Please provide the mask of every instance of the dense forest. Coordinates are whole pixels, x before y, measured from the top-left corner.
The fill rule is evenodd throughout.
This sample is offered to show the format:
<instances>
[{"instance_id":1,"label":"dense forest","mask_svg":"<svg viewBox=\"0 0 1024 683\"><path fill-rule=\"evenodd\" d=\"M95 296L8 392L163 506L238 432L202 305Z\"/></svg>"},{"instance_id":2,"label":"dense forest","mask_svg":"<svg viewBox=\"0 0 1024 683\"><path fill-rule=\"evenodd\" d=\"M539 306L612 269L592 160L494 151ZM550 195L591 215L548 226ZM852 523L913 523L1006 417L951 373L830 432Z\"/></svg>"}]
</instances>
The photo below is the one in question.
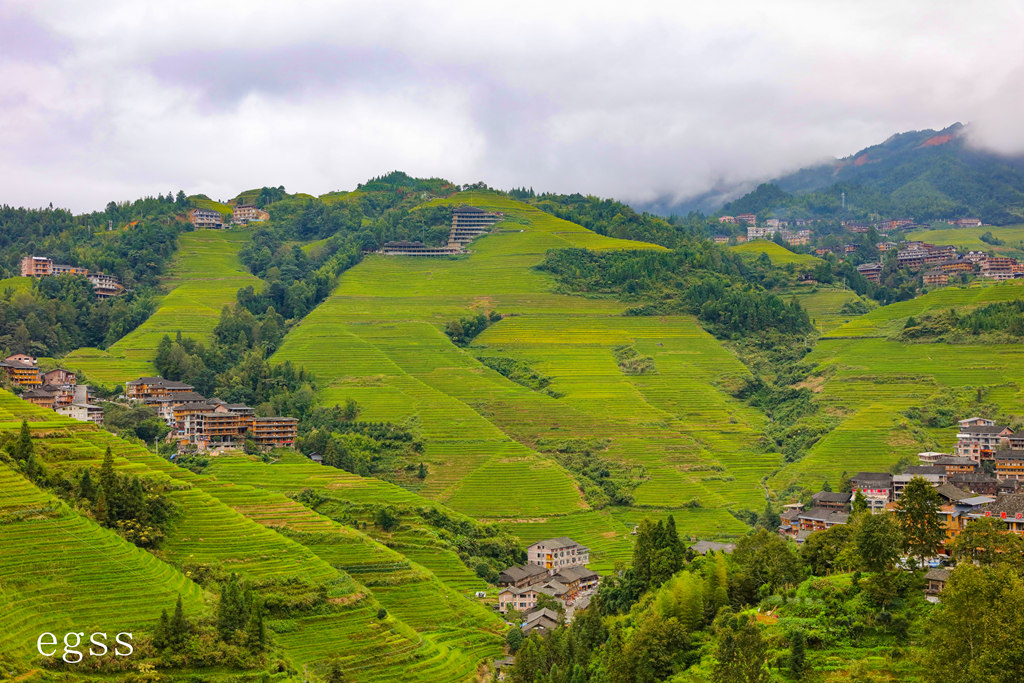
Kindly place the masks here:
<instances>
[{"instance_id":1,"label":"dense forest","mask_svg":"<svg viewBox=\"0 0 1024 683\"><path fill-rule=\"evenodd\" d=\"M712 332L721 337L738 337L748 333L775 330L789 334L809 333L812 329L808 316L795 300L788 303L766 289L792 280L793 272L774 267L765 259L751 264L721 248L704 241L693 241L671 252L633 251L594 252L583 249L563 249L549 252L538 268L553 274L560 285L570 292L612 294L637 304L628 312L633 315L695 314Z\"/></svg>"}]
</instances>

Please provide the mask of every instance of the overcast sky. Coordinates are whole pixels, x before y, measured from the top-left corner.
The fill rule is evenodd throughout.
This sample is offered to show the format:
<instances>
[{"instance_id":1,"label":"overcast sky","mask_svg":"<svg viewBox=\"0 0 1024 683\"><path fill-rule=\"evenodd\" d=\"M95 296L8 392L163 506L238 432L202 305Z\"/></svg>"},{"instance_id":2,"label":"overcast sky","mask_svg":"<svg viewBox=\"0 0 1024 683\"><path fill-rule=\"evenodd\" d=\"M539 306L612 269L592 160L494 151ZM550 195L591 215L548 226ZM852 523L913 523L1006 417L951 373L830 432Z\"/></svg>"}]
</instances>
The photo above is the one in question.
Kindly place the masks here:
<instances>
[{"instance_id":1,"label":"overcast sky","mask_svg":"<svg viewBox=\"0 0 1024 683\"><path fill-rule=\"evenodd\" d=\"M845 156L900 131L972 122L978 141L1006 152L1024 152L1024 4L1018 0L901 0L841 2L822 0L627 2L426 2L92 1L0 0L0 203L91 210L121 200L178 189L226 199L243 189L268 185L316 194L341 189L393 169L453 180L610 196L629 201L693 195L725 184L765 178L832 156Z\"/></svg>"}]
</instances>

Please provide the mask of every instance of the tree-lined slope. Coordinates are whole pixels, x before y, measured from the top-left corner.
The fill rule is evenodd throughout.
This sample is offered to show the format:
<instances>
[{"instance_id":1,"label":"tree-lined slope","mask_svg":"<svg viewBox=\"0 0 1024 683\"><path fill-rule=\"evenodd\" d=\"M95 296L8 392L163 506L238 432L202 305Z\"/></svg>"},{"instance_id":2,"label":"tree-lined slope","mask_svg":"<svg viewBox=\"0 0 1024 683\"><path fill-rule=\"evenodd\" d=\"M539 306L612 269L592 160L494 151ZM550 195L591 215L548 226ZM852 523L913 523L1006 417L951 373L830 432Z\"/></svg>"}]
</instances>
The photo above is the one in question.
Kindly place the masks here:
<instances>
[{"instance_id":1,"label":"tree-lined slope","mask_svg":"<svg viewBox=\"0 0 1024 683\"><path fill-rule=\"evenodd\" d=\"M335 660L357 681L461 681L474 679L482 662L500 654L501 621L434 576L430 571L356 531L277 494L192 473L89 424L69 421L0 391L0 428L13 431L28 417L37 456L51 474L75 477L82 466L98 466L108 446L113 454L116 473L136 475L165 489L177 512L157 557L138 549L41 490L6 466L0 467L0 576L0 603L5 607L5 632L0 638L0 653L28 665L31 646L37 633L65 626L81 630L94 627L116 632L123 627L150 633L162 607L171 609L179 592L192 618L212 610L201 590L184 575L211 576L234 571L279 603L296 605L267 619L275 643L295 667L321 673ZM380 596L342 568L348 566L361 579L380 584ZM432 613L412 596L428 597Z\"/></svg>"},{"instance_id":2,"label":"tree-lined slope","mask_svg":"<svg viewBox=\"0 0 1024 683\"><path fill-rule=\"evenodd\" d=\"M122 382L139 376L156 374L152 364L160 341L166 334L173 338L179 330L184 336L207 341L218 323L223 306L234 303L238 289L249 284L259 287L259 279L250 274L238 259L238 252L249 239L249 232L241 229L225 230L197 230L179 235L179 248L168 274L161 282L169 293L160 300L157 310L140 326L104 351L97 349L78 349L66 358L67 367L83 371L90 380L105 383Z\"/></svg>"}]
</instances>

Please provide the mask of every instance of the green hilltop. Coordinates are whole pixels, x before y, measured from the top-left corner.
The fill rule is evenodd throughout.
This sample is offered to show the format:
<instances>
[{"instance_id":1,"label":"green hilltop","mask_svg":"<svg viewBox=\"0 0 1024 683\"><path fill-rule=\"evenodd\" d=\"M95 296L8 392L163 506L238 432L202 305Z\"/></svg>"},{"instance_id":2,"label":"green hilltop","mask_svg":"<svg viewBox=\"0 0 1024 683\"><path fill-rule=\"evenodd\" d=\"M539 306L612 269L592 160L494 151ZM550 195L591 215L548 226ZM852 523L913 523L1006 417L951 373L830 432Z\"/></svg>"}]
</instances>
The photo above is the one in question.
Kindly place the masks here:
<instances>
[{"instance_id":1,"label":"green hilltop","mask_svg":"<svg viewBox=\"0 0 1024 683\"><path fill-rule=\"evenodd\" d=\"M13 439L25 418L49 483L0 460L0 610L14 617L0 636L0 665L22 677L53 676L25 644L44 628L134 629L150 635L179 596L191 619L213 621L232 571L266 599L270 646L264 662L175 665L172 674L226 680L266 673L266 680L299 680L307 671L322 679L336 663L355 681L478 681L502 653L507 626L494 611L493 569L513 556L501 543L568 536L591 549L591 567L609 577L633 558L635 530L645 520L672 520L682 539L733 540L746 535L767 504L776 508L858 471L884 471L922 450L948 450L955 425L922 424L920 414L952 400L1019 417L1023 400L1024 354L1019 344L909 342L899 334L913 317L1024 298L1020 281L943 288L882 307L842 285L805 284L797 276L825 262L764 240L717 248L673 225L594 198L504 193L392 172L356 188L315 198L273 187L246 191L227 204L193 196L190 203L229 213L232 203L257 203L272 214L266 226L226 230L188 230L164 215L164 227L181 229L148 318L107 348L79 347L57 361L104 386L159 372L158 350L165 336L211 346L232 316L266 320L274 307L282 336L262 346L243 335L232 352L308 372L318 406L357 406L359 423L400 427L417 445L370 477L315 463L296 452L218 454L203 461L195 472L92 425L73 422L0 390L0 439ZM147 552L98 522L95 512L61 495L60 476L76 482L83 467L97 468L109 446L119 473L137 476L165 493L176 511L161 545ZM717 282L740 303L728 312L747 313L772 298L794 317L794 330L767 330L755 350L738 331L712 326L714 306L683 307L677 286L711 291ZM461 254L439 257L383 255L377 248L390 239L442 240L453 208L464 205L503 213L502 220ZM913 237L1010 254L1022 249L1019 227L934 231ZM593 274L570 259L581 254L613 272L594 289L577 286ZM655 263L672 271L631 283L635 265ZM217 380L242 385L247 365L239 362ZM21 277L6 279L7 300L29 289ZM551 255L569 253L556 271ZM282 406L261 399L261 411Z\"/></svg>"}]
</instances>

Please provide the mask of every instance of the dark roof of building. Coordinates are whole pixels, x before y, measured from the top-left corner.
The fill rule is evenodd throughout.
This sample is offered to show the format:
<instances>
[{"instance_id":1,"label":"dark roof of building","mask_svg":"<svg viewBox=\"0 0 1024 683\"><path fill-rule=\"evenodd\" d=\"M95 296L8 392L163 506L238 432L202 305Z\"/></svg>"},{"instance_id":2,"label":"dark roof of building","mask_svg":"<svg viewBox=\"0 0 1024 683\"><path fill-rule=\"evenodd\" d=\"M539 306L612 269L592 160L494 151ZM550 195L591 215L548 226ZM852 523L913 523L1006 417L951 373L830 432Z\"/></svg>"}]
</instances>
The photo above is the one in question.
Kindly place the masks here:
<instances>
[{"instance_id":1,"label":"dark roof of building","mask_svg":"<svg viewBox=\"0 0 1024 683\"><path fill-rule=\"evenodd\" d=\"M36 366L21 361L11 360L4 360L0 362L0 367L6 367L20 369L37 369Z\"/></svg>"},{"instance_id":2,"label":"dark roof of building","mask_svg":"<svg viewBox=\"0 0 1024 683\"><path fill-rule=\"evenodd\" d=\"M558 622L546 616L543 616L535 620L527 623L522 626L521 629L526 635L535 630L541 629L545 631L550 631L558 626Z\"/></svg>"},{"instance_id":3,"label":"dark roof of building","mask_svg":"<svg viewBox=\"0 0 1024 683\"><path fill-rule=\"evenodd\" d=\"M538 592L555 597L565 595L569 590L567 586L557 581L552 580L544 584L536 589Z\"/></svg>"},{"instance_id":4,"label":"dark roof of building","mask_svg":"<svg viewBox=\"0 0 1024 683\"><path fill-rule=\"evenodd\" d=\"M1024 494L1005 494L1000 496L992 503L984 509L995 514L1004 512L1010 514L1024 513Z\"/></svg>"},{"instance_id":5,"label":"dark roof of building","mask_svg":"<svg viewBox=\"0 0 1024 683\"><path fill-rule=\"evenodd\" d=\"M484 210L473 206L464 205L458 207L453 211L456 213L489 213Z\"/></svg>"},{"instance_id":6,"label":"dark roof of building","mask_svg":"<svg viewBox=\"0 0 1024 683\"><path fill-rule=\"evenodd\" d=\"M297 418L291 417L258 417L254 419L257 422L298 422Z\"/></svg>"},{"instance_id":7,"label":"dark roof of building","mask_svg":"<svg viewBox=\"0 0 1024 683\"><path fill-rule=\"evenodd\" d=\"M948 578L950 571L944 568L933 568L926 573L924 578L927 580L933 580L945 582Z\"/></svg>"},{"instance_id":8,"label":"dark roof of building","mask_svg":"<svg viewBox=\"0 0 1024 683\"><path fill-rule=\"evenodd\" d=\"M973 472L969 473L954 473L949 476L948 481L954 483L958 482L971 483L994 483L997 481L996 477L987 474L983 472Z\"/></svg>"},{"instance_id":9,"label":"dark roof of building","mask_svg":"<svg viewBox=\"0 0 1024 683\"><path fill-rule=\"evenodd\" d=\"M510 581L515 582L529 577L548 573L543 566L532 564L528 564L521 566L511 566L499 573L499 581Z\"/></svg>"},{"instance_id":10,"label":"dark roof of building","mask_svg":"<svg viewBox=\"0 0 1024 683\"><path fill-rule=\"evenodd\" d=\"M730 555L735 549L736 545L732 543L721 543L709 541L698 541L690 546L690 549L702 555L706 555L708 552L719 551Z\"/></svg>"},{"instance_id":11,"label":"dark roof of building","mask_svg":"<svg viewBox=\"0 0 1024 683\"><path fill-rule=\"evenodd\" d=\"M852 498L852 494L848 492L837 492L821 491L812 495L812 499L816 502L845 503L849 502Z\"/></svg>"},{"instance_id":12,"label":"dark roof of building","mask_svg":"<svg viewBox=\"0 0 1024 683\"><path fill-rule=\"evenodd\" d=\"M402 240L403 241L398 241L386 242L383 246L386 248L425 248L426 246L423 242Z\"/></svg>"},{"instance_id":13,"label":"dark roof of building","mask_svg":"<svg viewBox=\"0 0 1024 683\"><path fill-rule=\"evenodd\" d=\"M853 477L852 476L852 481L858 482L875 481L883 481L888 484L892 482L892 475L888 473L868 472L860 472Z\"/></svg>"},{"instance_id":14,"label":"dark roof of building","mask_svg":"<svg viewBox=\"0 0 1024 683\"><path fill-rule=\"evenodd\" d=\"M532 611L525 617L525 623L528 624L542 618L547 618L556 622L559 618L559 614L556 612L548 608L540 608Z\"/></svg>"},{"instance_id":15,"label":"dark roof of building","mask_svg":"<svg viewBox=\"0 0 1024 683\"><path fill-rule=\"evenodd\" d=\"M598 576L595 571L581 567L567 567L558 570L553 578L564 583L569 583L587 578L592 578Z\"/></svg>"},{"instance_id":16,"label":"dark roof of building","mask_svg":"<svg viewBox=\"0 0 1024 683\"><path fill-rule=\"evenodd\" d=\"M45 387L39 387L26 390L22 394L22 398L53 398L58 389L50 386Z\"/></svg>"},{"instance_id":17,"label":"dark roof of building","mask_svg":"<svg viewBox=\"0 0 1024 683\"><path fill-rule=\"evenodd\" d=\"M936 466L959 465L975 465L976 463L968 457L964 456L954 456L948 455L937 458L934 462Z\"/></svg>"},{"instance_id":18,"label":"dark roof of building","mask_svg":"<svg viewBox=\"0 0 1024 683\"><path fill-rule=\"evenodd\" d=\"M792 509L784 511L780 515L780 519L787 521L793 521L799 518L801 510L797 509Z\"/></svg>"},{"instance_id":19,"label":"dark roof of building","mask_svg":"<svg viewBox=\"0 0 1024 683\"><path fill-rule=\"evenodd\" d=\"M833 523L846 523L850 514L827 508L819 507L815 507L800 514L798 518Z\"/></svg>"},{"instance_id":20,"label":"dark roof of building","mask_svg":"<svg viewBox=\"0 0 1024 683\"><path fill-rule=\"evenodd\" d=\"M127 382L128 385L137 385L142 384L169 389L180 389L186 391L191 391L193 387L184 383L177 381L165 379L161 377L141 377L137 379Z\"/></svg>"},{"instance_id":21,"label":"dark roof of building","mask_svg":"<svg viewBox=\"0 0 1024 683\"><path fill-rule=\"evenodd\" d=\"M930 465L926 465L922 466L911 466L907 467L903 474L916 475L942 475L946 473L945 468L940 466Z\"/></svg>"},{"instance_id":22,"label":"dark roof of building","mask_svg":"<svg viewBox=\"0 0 1024 683\"><path fill-rule=\"evenodd\" d=\"M580 544L568 537L554 537L556 538L544 539L533 544L529 547L537 546L557 548L566 547L579 546Z\"/></svg>"},{"instance_id":23,"label":"dark roof of building","mask_svg":"<svg viewBox=\"0 0 1024 683\"><path fill-rule=\"evenodd\" d=\"M960 433L969 434L997 434L1009 428L1006 426L995 425L991 426L983 426L975 426L961 427L959 430Z\"/></svg>"},{"instance_id":24,"label":"dark roof of building","mask_svg":"<svg viewBox=\"0 0 1024 683\"><path fill-rule=\"evenodd\" d=\"M168 392L166 398L170 401L179 401L183 402L192 401L206 401L206 398L197 392L193 391L175 391L173 392Z\"/></svg>"},{"instance_id":25,"label":"dark roof of building","mask_svg":"<svg viewBox=\"0 0 1024 683\"><path fill-rule=\"evenodd\" d=\"M938 486L935 490L939 495L951 501L958 501L967 499L972 497L974 494L962 490L951 484L945 484Z\"/></svg>"},{"instance_id":26,"label":"dark roof of building","mask_svg":"<svg viewBox=\"0 0 1024 683\"><path fill-rule=\"evenodd\" d=\"M993 456L995 460L1019 460L1024 459L1024 450L1018 449L1000 449L995 452Z\"/></svg>"}]
</instances>

